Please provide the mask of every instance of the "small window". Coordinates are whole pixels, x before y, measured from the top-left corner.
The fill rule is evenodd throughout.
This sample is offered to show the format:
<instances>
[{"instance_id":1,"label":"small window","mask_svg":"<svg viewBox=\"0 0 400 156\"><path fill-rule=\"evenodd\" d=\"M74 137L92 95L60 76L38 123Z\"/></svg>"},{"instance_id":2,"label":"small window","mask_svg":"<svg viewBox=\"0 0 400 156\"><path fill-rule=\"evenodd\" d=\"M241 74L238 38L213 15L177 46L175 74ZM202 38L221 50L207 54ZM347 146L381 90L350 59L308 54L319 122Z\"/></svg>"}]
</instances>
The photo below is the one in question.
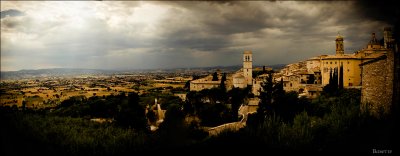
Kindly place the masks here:
<instances>
[{"instance_id":1,"label":"small window","mask_svg":"<svg viewBox=\"0 0 400 156\"><path fill-rule=\"evenodd\" d=\"M349 64L349 60L347 63Z\"/></svg>"},{"instance_id":2,"label":"small window","mask_svg":"<svg viewBox=\"0 0 400 156\"><path fill-rule=\"evenodd\" d=\"M332 62L329 63L332 64Z\"/></svg>"},{"instance_id":3,"label":"small window","mask_svg":"<svg viewBox=\"0 0 400 156\"><path fill-rule=\"evenodd\" d=\"M349 72L349 69L346 70Z\"/></svg>"},{"instance_id":4,"label":"small window","mask_svg":"<svg viewBox=\"0 0 400 156\"><path fill-rule=\"evenodd\" d=\"M290 87L292 87L292 83L290 83Z\"/></svg>"},{"instance_id":5,"label":"small window","mask_svg":"<svg viewBox=\"0 0 400 156\"><path fill-rule=\"evenodd\" d=\"M336 60L335 63L336 64L337 64Z\"/></svg>"}]
</instances>

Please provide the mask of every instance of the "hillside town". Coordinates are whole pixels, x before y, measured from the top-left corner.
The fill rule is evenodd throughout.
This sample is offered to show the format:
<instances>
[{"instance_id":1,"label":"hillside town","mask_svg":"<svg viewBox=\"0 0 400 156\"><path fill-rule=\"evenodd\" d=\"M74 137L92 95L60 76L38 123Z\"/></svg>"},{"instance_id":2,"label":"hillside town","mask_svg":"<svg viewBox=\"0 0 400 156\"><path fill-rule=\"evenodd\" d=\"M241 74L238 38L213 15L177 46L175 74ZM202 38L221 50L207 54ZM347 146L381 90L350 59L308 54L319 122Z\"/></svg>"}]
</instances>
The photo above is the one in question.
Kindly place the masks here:
<instances>
[{"instance_id":1,"label":"hillside town","mask_svg":"<svg viewBox=\"0 0 400 156\"><path fill-rule=\"evenodd\" d=\"M300 62L289 64L275 74L274 75L274 81L283 83L284 90L288 92L291 91L297 92L300 96L304 96L310 98L315 98L319 96L323 90L323 87L329 84L334 71L338 72L337 77L341 74L343 77L342 83L345 88L351 88L362 89L363 93L373 88L371 84L366 83L375 76L384 76L383 81L393 81L393 76L386 77L387 71L393 73L393 70L389 70L382 67L393 67L393 60L387 60L388 62L381 67L385 75L369 75L369 73L377 71L370 71L366 70L366 65L374 62L383 58L393 59L393 54L396 49L392 35L392 29L386 26L383 30L384 35L382 40L377 39L376 33L372 33L370 41L368 41L363 49L350 53L344 51L344 37L338 34L335 40L336 52L334 55L319 55ZM251 51L245 51L243 54L243 67L235 73L228 74L225 85L228 90L236 87L241 88L251 87L253 95L259 96L262 89L262 85L267 75L266 73L252 77L253 72L252 65L253 56ZM196 91L218 87L222 78L213 82L211 74L207 77L190 82L190 90ZM373 98L367 96L370 94L365 94L363 100L364 103L372 102L378 105L385 105L385 111L390 108L387 106L390 102L384 104ZM343 69L339 73L339 68ZM221 77L221 73L217 73Z\"/></svg>"},{"instance_id":2,"label":"hillside town","mask_svg":"<svg viewBox=\"0 0 400 156\"><path fill-rule=\"evenodd\" d=\"M84 156L127 155L222 155L227 156L244 155L324 155L353 153L359 155L394 155L397 151L398 116L400 112L400 27L398 3L394 0L384 1L1 1L0 122L0 156L31 155Z\"/></svg>"},{"instance_id":3,"label":"hillside town","mask_svg":"<svg viewBox=\"0 0 400 156\"><path fill-rule=\"evenodd\" d=\"M136 92L140 94L144 94L156 90L164 92L169 92L179 97L184 101L186 98L186 88L191 91L199 91L219 87L221 83L223 75L226 77L224 81L226 89L251 87L251 92L255 97L251 99L246 103L254 106L253 111L256 110L263 84L267 75L265 71L272 71L272 68L253 68L253 58L258 58L252 55L252 51L244 51L243 56L243 67L235 72L227 72L222 73L220 69L215 69L207 71L180 71L173 73L120 74L97 76L79 76L71 78L53 78L49 77L40 79L12 80L2 80L1 84L2 88L1 103L2 106L11 106L35 108L54 107L64 100L74 96L82 95L86 97L115 95L125 92ZM365 48L352 53L344 51L344 37L339 34L335 40L336 52L332 55L321 55L313 57L303 61L286 65L283 69L275 72L273 80L276 82L282 82L284 90L288 92L292 91L298 93L299 96L303 96L309 98L314 98L319 96L323 90L323 87L329 84L333 72L343 68L343 86L346 88L353 88L367 90L369 86L362 82L367 80L369 71L363 70L368 62L390 55L394 47L391 28L386 26L383 30L383 40L379 40L375 33L372 33L370 41L366 42ZM217 74L217 79L213 80L213 74ZM203 77L194 79L192 75L198 75L195 77Z\"/></svg>"}]
</instances>

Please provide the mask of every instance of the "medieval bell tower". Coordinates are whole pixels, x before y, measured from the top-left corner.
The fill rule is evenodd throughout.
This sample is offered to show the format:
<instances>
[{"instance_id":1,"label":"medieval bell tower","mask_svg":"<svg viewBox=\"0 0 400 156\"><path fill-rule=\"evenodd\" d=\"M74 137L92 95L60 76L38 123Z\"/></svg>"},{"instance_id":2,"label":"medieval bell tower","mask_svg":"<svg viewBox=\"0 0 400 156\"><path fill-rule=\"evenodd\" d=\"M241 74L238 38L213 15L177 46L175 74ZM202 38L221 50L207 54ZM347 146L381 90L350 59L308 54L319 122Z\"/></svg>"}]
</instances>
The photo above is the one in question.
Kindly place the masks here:
<instances>
[{"instance_id":1,"label":"medieval bell tower","mask_svg":"<svg viewBox=\"0 0 400 156\"><path fill-rule=\"evenodd\" d=\"M250 51L244 51L243 58L243 76L244 76L247 83L247 85L252 85L252 79L253 81L252 74L252 52Z\"/></svg>"},{"instance_id":2,"label":"medieval bell tower","mask_svg":"<svg viewBox=\"0 0 400 156\"><path fill-rule=\"evenodd\" d=\"M337 35L335 42L336 40L336 55L343 55L344 53L344 52L343 37L338 34L338 37Z\"/></svg>"}]
</instances>

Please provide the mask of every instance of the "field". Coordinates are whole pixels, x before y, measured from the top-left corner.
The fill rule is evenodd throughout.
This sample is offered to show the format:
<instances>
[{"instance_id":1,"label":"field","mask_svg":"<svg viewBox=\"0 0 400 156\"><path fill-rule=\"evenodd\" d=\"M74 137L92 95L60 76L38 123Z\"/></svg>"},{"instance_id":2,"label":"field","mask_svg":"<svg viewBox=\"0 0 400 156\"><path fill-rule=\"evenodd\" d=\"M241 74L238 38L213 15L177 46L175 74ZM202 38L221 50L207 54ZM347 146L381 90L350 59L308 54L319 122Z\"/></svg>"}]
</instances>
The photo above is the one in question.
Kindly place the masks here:
<instances>
[{"instance_id":1,"label":"field","mask_svg":"<svg viewBox=\"0 0 400 156\"><path fill-rule=\"evenodd\" d=\"M0 95L0 106L11 106L15 105L22 108L24 100L26 103L26 107L48 107L54 106L58 104L62 101L74 96L83 96L87 97L96 96L106 96L114 94L119 94L122 92L137 92L140 94L147 92L149 90L159 88L165 88L170 87L175 88L184 87L184 83L162 83L151 81L146 81L145 84L136 87L132 84L121 86L123 85L107 87L97 87L83 86L79 89L77 88L73 89L65 87L56 87L51 89L44 87L32 87L26 88L19 90L10 90Z\"/></svg>"}]
</instances>

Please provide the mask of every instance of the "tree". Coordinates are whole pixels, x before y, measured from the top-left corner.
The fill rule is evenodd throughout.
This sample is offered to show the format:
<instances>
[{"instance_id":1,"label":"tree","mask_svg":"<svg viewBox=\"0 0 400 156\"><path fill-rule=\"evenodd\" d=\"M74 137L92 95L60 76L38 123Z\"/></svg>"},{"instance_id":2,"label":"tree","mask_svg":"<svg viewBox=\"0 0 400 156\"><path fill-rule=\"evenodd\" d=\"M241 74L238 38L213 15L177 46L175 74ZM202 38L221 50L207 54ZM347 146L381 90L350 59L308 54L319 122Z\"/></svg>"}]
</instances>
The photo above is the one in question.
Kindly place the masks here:
<instances>
[{"instance_id":1,"label":"tree","mask_svg":"<svg viewBox=\"0 0 400 156\"><path fill-rule=\"evenodd\" d=\"M200 76L198 75L192 75L192 80L195 80L200 78Z\"/></svg>"},{"instance_id":2,"label":"tree","mask_svg":"<svg viewBox=\"0 0 400 156\"><path fill-rule=\"evenodd\" d=\"M24 101L26 100L22 101L22 109L25 110L26 108L26 101Z\"/></svg>"},{"instance_id":3,"label":"tree","mask_svg":"<svg viewBox=\"0 0 400 156\"><path fill-rule=\"evenodd\" d=\"M339 81L338 83L338 70L335 66L334 70L333 77L334 82L333 80L333 85L334 91L337 91Z\"/></svg>"},{"instance_id":4,"label":"tree","mask_svg":"<svg viewBox=\"0 0 400 156\"><path fill-rule=\"evenodd\" d=\"M226 101L226 90L223 90L219 88L213 88L209 89L205 89L199 92L203 93L202 94L204 98L205 97L209 99L210 101L210 103L214 104L218 102L223 103L227 102Z\"/></svg>"},{"instance_id":5,"label":"tree","mask_svg":"<svg viewBox=\"0 0 400 156\"><path fill-rule=\"evenodd\" d=\"M161 103L161 109L167 110L170 105L174 104L178 104L180 105L184 103L182 101L179 97L175 96L171 95L173 94L163 94L159 96L162 96L162 98L159 98L159 103Z\"/></svg>"},{"instance_id":6,"label":"tree","mask_svg":"<svg viewBox=\"0 0 400 156\"><path fill-rule=\"evenodd\" d=\"M233 121L237 121L238 119L238 111L241 104L243 104L245 96L246 96L246 91L243 89L237 88L233 88L233 89L229 91L230 101L232 109L232 115Z\"/></svg>"},{"instance_id":7,"label":"tree","mask_svg":"<svg viewBox=\"0 0 400 156\"><path fill-rule=\"evenodd\" d=\"M226 79L226 75L224 72L221 79L220 87L222 91L226 92L226 88L225 83Z\"/></svg>"},{"instance_id":8,"label":"tree","mask_svg":"<svg viewBox=\"0 0 400 156\"><path fill-rule=\"evenodd\" d=\"M187 94L186 99L186 104L184 106L184 112L190 114L198 114L201 109L204 105L202 102L202 96L200 92L195 91L191 91Z\"/></svg>"},{"instance_id":9,"label":"tree","mask_svg":"<svg viewBox=\"0 0 400 156\"><path fill-rule=\"evenodd\" d=\"M332 69L330 69L330 73L329 76L330 76L329 80L329 84L333 84L333 74Z\"/></svg>"},{"instance_id":10,"label":"tree","mask_svg":"<svg viewBox=\"0 0 400 156\"><path fill-rule=\"evenodd\" d=\"M328 83L325 87L324 85L323 91L328 94L336 94L338 90L338 85L339 81L338 76L338 70L337 68L333 68L333 74L331 69L330 74L329 85Z\"/></svg>"},{"instance_id":11,"label":"tree","mask_svg":"<svg viewBox=\"0 0 400 156\"><path fill-rule=\"evenodd\" d=\"M133 129L148 131L147 119L146 118L145 109L143 106L139 105L139 95L136 93L128 93L128 98L122 101L121 107L120 111L116 117L117 123L118 123L122 126L129 127L135 128Z\"/></svg>"},{"instance_id":12,"label":"tree","mask_svg":"<svg viewBox=\"0 0 400 156\"><path fill-rule=\"evenodd\" d=\"M188 136L187 126L184 121L185 117L184 113L181 110L180 106L175 104L174 104L170 106L166 112L164 120L160 125L158 131L157 131L160 136L160 140L165 146L172 147L180 146L186 143Z\"/></svg>"},{"instance_id":13,"label":"tree","mask_svg":"<svg viewBox=\"0 0 400 156\"><path fill-rule=\"evenodd\" d=\"M189 80L185 83L184 88L185 89L188 91L190 90L190 80Z\"/></svg>"},{"instance_id":14,"label":"tree","mask_svg":"<svg viewBox=\"0 0 400 156\"><path fill-rule=\"evenodd\" d=\"M218 81L218 76L217 72L214 72L213 75L212 81Z\"/></svg>"},{"instance_id":15,"label":"tree","mask_svg":"<svg viewBox=\"0 0 400 156\"><path fill-rule=\"evenodd\" d=\"M273 83L273 76L272 72L269 72L267 77L265 81L261 84L263 90L260 94L260 101L259 106L257 110L257 114L261 115L260 116L260 117L265 115L266 110L270 107L271 107L272 101Z\"/></svg>"},{"instance_id":16,"label":"tree","mask_svg":"<svg viewBox=\"0 0 400 156\"><path fill-rule=\"evenodd\" d=\"M278 102L278 104L285 100L284 93L285 95L285 92L283 86L283 77L280 82L274 85L273 90L272 98L274 103L273 105L277 105Z\"/></svg>"},{"instance_id":17,"label":"tree","mask_svg":"<svg viewBox=\"0 0 400 156\"><path fill-rule=\"evenodd\" d=\"M340 66L339 77L339 90L342 90L344 86L342 85L344 85L343 82L343 65Z\"/></svg>"},{"instance_id":18,"label":"tree","mask_svg":"<svg viewBox=\"0 0 400 156\"><path fill-rule=\"evenodd\" d=\"M149 109L146 115L146 116L150 122L151 123L155 123L157 120L155 112L153 110Z\"/></svg>"}]
</instances>

